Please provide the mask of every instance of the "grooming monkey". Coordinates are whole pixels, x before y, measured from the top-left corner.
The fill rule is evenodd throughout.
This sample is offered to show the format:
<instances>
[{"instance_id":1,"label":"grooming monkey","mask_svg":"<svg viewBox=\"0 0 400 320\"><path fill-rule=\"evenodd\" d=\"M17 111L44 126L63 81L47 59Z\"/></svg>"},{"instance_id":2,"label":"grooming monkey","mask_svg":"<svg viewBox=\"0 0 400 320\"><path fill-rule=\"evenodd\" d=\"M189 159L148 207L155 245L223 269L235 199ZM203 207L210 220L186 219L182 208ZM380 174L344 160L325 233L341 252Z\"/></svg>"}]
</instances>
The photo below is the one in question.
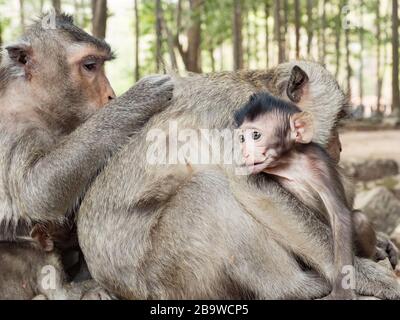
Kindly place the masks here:
<instances>
[{"instance_id":1,"label":"grooming monkey","mask_svg":"<svg viewBox=\"0 0 400 320\"><path fill-rule=\"evenodd\" d=\"M345 191L335 164L324 149L316 143L312 143L314 133L312 115L307 112L303 112L293 104L274 97L266 93L259 93L250 97L250 101L241 109L235 113L235 120L240 132L239 138L242 148L245 164L252 174L264 172L276 177L279 183L306 205L317 212L327 212L333 233L334 267L331 280L333 284L332 292L327 298L338 299L347 299L356 297L353 290L343 288L342 282L344 273L343 266L353 266L352 222L351 211L345 195ZM321 200L325 208L320 207Z\"/></svg>"},{"instance_id":2,"label":"grooming monkey","mask_svg":"<svg viewBox=\"0 0 400 320\"><path fill-rule=\"evenodd\" d=\"M47 223L61 223L74 213L90 184L112 155L120 149L152 116L165 108L171 99L174 86L170 76L150 76L140 81L117 100L104 71L104 64L114 57L109 46L105 41L93 37L74 25L71 16L57 14L54 28L43 28L40 20L27 29L22 37L2 50L0 69L0 240L11 241L28 236L29 231L36 222ZM29 250L34 249L32 263L42 264L46 257L45 253L37 255L35 249L28 245L9 244L21 261L30 257ZM14 271L11 264L8 271Z\"/></svg>"}]
</instances>

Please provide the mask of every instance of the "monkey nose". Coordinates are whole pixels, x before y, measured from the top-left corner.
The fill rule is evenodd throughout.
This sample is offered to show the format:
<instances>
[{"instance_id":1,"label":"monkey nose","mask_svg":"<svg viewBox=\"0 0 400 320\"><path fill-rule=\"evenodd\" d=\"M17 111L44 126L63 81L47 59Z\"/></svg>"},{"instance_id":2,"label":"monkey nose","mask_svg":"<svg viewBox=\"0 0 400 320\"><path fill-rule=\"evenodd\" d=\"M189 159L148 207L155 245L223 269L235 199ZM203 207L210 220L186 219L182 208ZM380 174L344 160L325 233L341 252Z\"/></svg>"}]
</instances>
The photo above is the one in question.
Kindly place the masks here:
<instances>
[{"instance_id":1,"label":"monkey nose","mask_svg":"<svg viewBox=\"0 0 400 320\"><path fill-rule=\"evenodd\" d=\"M108 97L108 100L112 100L116 98L116 95L113 89L111 87L110 90Z\"/></svg>"}]
</instances>

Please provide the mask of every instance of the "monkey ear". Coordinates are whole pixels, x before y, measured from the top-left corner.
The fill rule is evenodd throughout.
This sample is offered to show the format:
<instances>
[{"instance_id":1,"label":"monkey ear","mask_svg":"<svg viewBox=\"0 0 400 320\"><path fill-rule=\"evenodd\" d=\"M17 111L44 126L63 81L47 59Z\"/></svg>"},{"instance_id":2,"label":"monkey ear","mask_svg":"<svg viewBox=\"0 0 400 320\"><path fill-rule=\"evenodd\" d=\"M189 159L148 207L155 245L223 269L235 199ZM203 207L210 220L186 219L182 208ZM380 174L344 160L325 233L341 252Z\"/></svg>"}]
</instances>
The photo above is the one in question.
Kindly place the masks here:
<instances>
[{"instance_id":1,"label":"monkey ear","mask_svg":"<svg viewBox=\"0 0 400 320\"><path fill-rule=\"evenodd\" d=\"M30 63L32 59L32 48L30 44L26 43L19 43L12 45L8 46L5 48L11 61L16 65L22 67L27 71Z\"/></svg>"},{"instance_id":2,"label":"monkey ear","mask_svg":"<svg viewBox=\"0 0 400 320\"><path fill-rule=\"evenodd\" d=\"M301 143L306 144L311 142L314 134L313 118L311 113L305 111L293 114L290 118L290 124L292 135L296 143Z\"/></svg>"},{"instance_id":3,"label":"monkey ear","mask_svg":"<svg viewBox=\"0 0 400 320\"><path fill-rule=\"evenodd\" d=\"M292 69L288 84L286 89L287 95L291 101L295 103L299 103L304 93L304 89L306 85L307 85L309 81L309 77L308 76L299 66L295 65Z\"/></svg>"},{"instance_id":4,"label":"monkey ear","mask_svg":"<svg viewBox=\"0 0 400 320\"><path fill-rule=\"evenodd\" d=\"M47 252L53 251L54 249L54 243L50 236L45 227L40 225L41 224L36 224L31 231L30 235L33 240L40 246L40 248Z\"/></svg>"}]
</instances>

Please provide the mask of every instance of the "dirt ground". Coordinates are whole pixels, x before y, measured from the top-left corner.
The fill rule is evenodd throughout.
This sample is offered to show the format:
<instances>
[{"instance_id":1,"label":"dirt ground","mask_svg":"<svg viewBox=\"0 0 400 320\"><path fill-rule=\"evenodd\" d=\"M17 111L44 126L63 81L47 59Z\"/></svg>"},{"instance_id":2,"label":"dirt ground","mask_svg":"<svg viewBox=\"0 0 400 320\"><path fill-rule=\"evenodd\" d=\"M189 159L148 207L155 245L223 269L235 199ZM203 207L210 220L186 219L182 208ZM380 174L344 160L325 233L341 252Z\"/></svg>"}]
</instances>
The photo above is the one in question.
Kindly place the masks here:
<instances>
[{"instance_id":1,"label":"dirt ground","mask_svg":"<svg viewBox=\"0 0 400 320\"><path fill-rule=\"evenodd\" d=\"M340 158L345 161L357 161L365 159L376 159L380 158L385 159L395 159L400 165L400 130L384 130L380 131L346 131L341 133L340 136L343 150Z\"/></svg>"}]
</instances>

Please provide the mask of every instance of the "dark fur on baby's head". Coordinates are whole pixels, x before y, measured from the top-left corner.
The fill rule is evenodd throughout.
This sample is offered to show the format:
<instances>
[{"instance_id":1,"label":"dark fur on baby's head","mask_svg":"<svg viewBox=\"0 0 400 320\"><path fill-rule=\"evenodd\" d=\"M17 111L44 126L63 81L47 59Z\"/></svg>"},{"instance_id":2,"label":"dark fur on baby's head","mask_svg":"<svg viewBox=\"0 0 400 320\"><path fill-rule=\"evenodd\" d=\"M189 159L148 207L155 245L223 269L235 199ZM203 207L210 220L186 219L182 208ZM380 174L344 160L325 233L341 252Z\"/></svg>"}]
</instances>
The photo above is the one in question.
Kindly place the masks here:
<instances>
[{"instance_id":1,"label":"dark fur on baby's head","mask_svg":"<svg viewBox=\"0 0 400 320\"><path fill-rule=\"evenodd\" d=\"M234 118L236 126L239 127L246 121L252 121L261 116L268 113L274 113L277 117L289 118L293 114L301 111L297 106L292 103L286 101L275 97L265 92L257 93L251 95L249 100L242 108L235 112Z\"/></svg>"}]
</instances>

